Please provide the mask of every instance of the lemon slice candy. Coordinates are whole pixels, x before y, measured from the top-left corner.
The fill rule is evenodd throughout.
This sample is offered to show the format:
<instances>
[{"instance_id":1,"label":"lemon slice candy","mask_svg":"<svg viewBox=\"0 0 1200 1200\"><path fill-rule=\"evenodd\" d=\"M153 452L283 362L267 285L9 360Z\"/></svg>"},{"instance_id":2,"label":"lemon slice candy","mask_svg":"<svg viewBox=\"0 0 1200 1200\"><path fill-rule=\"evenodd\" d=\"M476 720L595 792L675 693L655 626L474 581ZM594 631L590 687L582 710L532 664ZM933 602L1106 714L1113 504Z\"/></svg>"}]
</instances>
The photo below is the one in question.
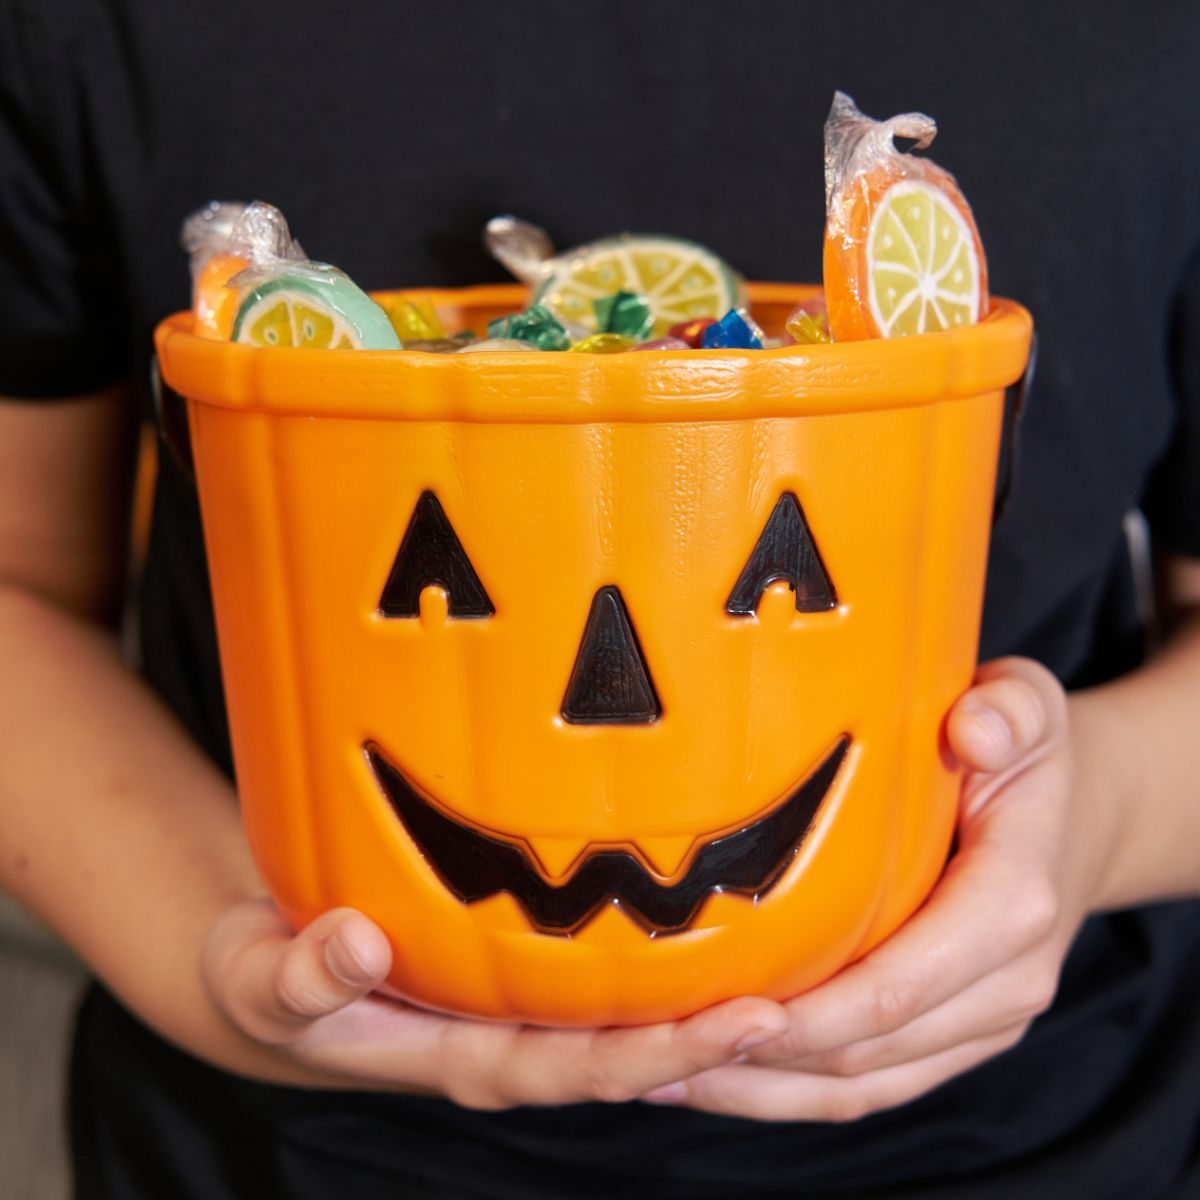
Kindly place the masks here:
<instances>
[{"instance_id":1,"label":"lemon slice candy","mask_svg":"<svg viewBox=\"0 0 1200 1200\"><path fill-rule=\"evenodd\" d=\"M686 240L666 236L625 234L586 245L543 263L543 279L535 289L532 301L550 308L560 319L598 332L595 303L621 291L635 292L650 301L654 322L650 336L663 337L671 326L696 318L717 317L745 303L744 283L728 264L704 247Z\"/></svg>"},{"instance_id":2,"label":"lemon slice candy","mask_svg":"<svg viewBox=\"0 0 1200 1200\"><path fill-rule=\"evenodd\" d=\"M265 277L246 281L231 335L233 341L260 346L326 349L401 349L401 343L383 309L337 269L314 264L299 268L290 263L287 269Z\"/></svg>"},{"instance_id":3,"label":"lemon slice candy","mask_svg":"<svg viewBox=\"0 0 1200 1200\"><path fill-rule=\"evenodd\" d=\"M872 218L867 247L869 275L868 298L871 314L884 338L946 330L976 322L981 317L981 271L974 236L960 212L940 188L911 180L896 183L881 197Z\"/></svg>"}]
</instances>

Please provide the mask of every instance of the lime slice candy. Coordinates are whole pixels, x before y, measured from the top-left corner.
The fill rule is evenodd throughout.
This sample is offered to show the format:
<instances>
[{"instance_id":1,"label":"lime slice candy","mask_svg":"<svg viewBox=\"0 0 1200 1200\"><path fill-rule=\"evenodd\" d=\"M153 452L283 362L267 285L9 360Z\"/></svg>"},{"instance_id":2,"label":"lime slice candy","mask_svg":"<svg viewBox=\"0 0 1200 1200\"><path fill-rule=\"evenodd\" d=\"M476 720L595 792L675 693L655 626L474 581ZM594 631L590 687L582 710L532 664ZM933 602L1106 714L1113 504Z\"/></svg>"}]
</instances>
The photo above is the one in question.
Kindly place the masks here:
<instances>
[{"instance_id":1,"label":"lime slice candy","mask_svg":"<svg viewBox=\"0 0 1200 1200\"><path fill-rule=\"evenodd\" d=\"M646 297L651 306L654 322L649 336L663 337L671 326L696 318L717 317L745 303L744 282L718 255L693 242L668 236L625 234L586 245L543 263L543 277L531 300L547 307L563 320L597 331L595 303L623 290Z\"/></svg>"},{"instance_id":2,"label":"lime slice candy","mask_svg":"<svg viewBox=\"0 0 1200 1200\"><path fill-rule=\"evenodd\" d=\"M976 322L981 314L981 271L974 237L960 211L942 189L923 182L909 180L894 184L881 198L872 219L867 250L869 277L868 299L871 313L884 338L946 330Z\"/></svg>"},{"instance_id":3,"label":"lime slice candy","mask_svg":"<svg viewBox=\"0 0 1200 1200\"><path fill-rule=\"evenodd\" d=\"M242 293L231 336L232 341L260 346L326 349L401 349L401 343L384 310L342 272L324 264L281 263L273 267L244 272L232 282Z\"/></svg>"}]
</instances>

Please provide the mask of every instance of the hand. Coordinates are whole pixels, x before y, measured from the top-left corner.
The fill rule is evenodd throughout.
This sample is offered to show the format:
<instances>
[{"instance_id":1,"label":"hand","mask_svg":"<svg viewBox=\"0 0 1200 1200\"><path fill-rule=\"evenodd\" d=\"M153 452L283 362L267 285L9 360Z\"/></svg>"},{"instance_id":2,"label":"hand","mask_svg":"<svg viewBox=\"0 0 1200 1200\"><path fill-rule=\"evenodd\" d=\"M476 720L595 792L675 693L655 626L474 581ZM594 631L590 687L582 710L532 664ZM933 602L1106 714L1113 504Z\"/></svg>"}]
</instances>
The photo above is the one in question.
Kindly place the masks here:
<instances>
[{"instance_id":1,"label":"hand","mask_svg":"<svg viewBox=\"0 0 1200 1200\"><path fill-rule=\"evenodd\" d=\"M391 964L391 948L382 931L362 914L345 908L327 912L295 935L270 901L238 903L217 920L208 937L201 967L207 987L218 1008L237 1031L285 1060L275 1077L313 1086L439 1094L474 1109L500 1109L523 1104L552 1105L589 1100L618 1102L731 1061L787 1028L785 1009L768 1000L749 997L730 1000L682 1021L635 1028L551 1029L460 1019L420 1009L378 993Z\"/></svg>"},{"instance_id":2,"label":"hand","mask_svg":"<svg viewBox=\"0 0 1200 1200\"><path fill-rule=\"evenodd\" d=\"M1107 847L1105 822L1094 811L1079 819L1067 700L1053 675L1031 660L1012 658L986 664L947 718L948 744L965 769L959 816L957 852L924 907L887 941L828 982L788 1003L789 1031L736 1063L717 1067L649 1094L647 1100L766 1120L849 1120L909 1101L1015 1045L1054 996L1062 962L1098 884Z\"/></svg>"}]
</instances>

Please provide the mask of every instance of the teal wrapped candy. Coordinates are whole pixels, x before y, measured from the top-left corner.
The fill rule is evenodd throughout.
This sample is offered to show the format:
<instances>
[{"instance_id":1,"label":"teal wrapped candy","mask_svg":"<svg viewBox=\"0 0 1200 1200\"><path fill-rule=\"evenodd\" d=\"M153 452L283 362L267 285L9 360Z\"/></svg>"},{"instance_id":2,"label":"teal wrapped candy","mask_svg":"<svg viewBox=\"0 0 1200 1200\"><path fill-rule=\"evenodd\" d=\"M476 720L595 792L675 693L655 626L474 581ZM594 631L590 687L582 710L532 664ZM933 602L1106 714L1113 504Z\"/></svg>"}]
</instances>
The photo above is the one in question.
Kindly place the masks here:
<instances>
[{"instance_id":1,"label":"teal wrapped candy","mask_svg":"<svg viewBox=\"0 0 1200 1200\"><path fill-rule=\"evenodd\" d=\"M541 305L535 305L522 312L493 320L488 324L488 338L515 340L531 343L537 349L547 351L560 351L569 349L571 340L564 327L549 309Z\"/></svg>"},{"instance_id":2,"label":"teal wrapped candy","mask_svg":"<svg viewBox=\"0 0 1200 1200\"><path fill-rule=\"evenodd\" d=\"M618 334L639 341L649 337L654 325L654 316L651 302L645 297L633 292L622 290L607 297L593 301L598 332Z\"/></svg>"}]
</instances>

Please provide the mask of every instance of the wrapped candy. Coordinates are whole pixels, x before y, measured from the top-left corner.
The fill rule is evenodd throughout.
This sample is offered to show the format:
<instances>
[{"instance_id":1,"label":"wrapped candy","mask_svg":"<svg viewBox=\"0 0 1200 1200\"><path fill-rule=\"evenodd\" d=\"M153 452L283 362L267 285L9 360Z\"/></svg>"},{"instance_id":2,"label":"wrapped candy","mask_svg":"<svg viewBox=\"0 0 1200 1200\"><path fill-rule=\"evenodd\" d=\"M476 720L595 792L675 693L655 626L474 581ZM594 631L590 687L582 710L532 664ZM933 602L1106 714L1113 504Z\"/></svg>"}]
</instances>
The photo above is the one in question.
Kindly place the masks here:
<instances>
[{"instance_id":1,"label":"wrapped candy","mask_svg":"<svg viewBox=\"0 0 1200 1200\"><path fill-rule=\"evenodd\" d=\"M549 236L540 227L510 215L494 217L488 222L485 232L485 244L492 256L510 271L518 280L532 286L540 281L546 264L553 258L555 251Z\"/></svg>"},{"instance_id":2,"label":"wrapped candy","mask_svg":"<svg viewBox=\"0 0 1200 1200\"><path fill-rule=\"evenodd\" d=\"M463 346L457 353L463 354L485 352L527 352L536 351L540 349L536 344L528 340L521 340L509 338L489 338L476 341Z\"/></svg>"},{"instance_id":3,"label":"wrapped candy","mask_svg":"<svg viewBox=\"0 0 1200 1200\"><path fill-rule=\"evenodd\" d=\"M819 317L815 316L804 307L800 307L788 316L785 327L796 343L807 344L830 343L832 339L827 328L827 317L823 311Z\"/></svg>"},{"instance_id":4,"label":"wrapped candy","mask_svg":"<svg viewBox=\"0 0 1200 1200\"><path fill-rule=\"evenodd\" d=\"M745 309L739 308L732 310L705 331L701 345L705 349L762 349L765 341L765 334Z\"/></svg>"},{"instance_id":5,"label":"wrapped candy","mask_svg":"<svg viewBox=\"0 0 1200 1200\"><path fill-rule=\"evenodd\" d=\"M432 303L426 297L410 297L400 296L385 300L383 306L394 329L406 348L411 348L412 343L442 340L446 338L446 332Z\"/></svg>"},{"instance_id":6,"label":"wrapped candy","mask_svg":"<svg viewBox=\"0 0 1200 1200\"><path fill-rule=\"evenodd\" d=\"M202 336L227 340L234 324L238 302L236 293L227 286L233 277L247 268L279 260L304 261L305 255L299 244L292 238L284 215L273 206L257 200L249 204L213 201L186 219L181 231L181 243L189 256L193 285L193 312L196 332Z\"/></svg>"},{"instance_id":7,"label":"wrapped candy","mask_svg":"<svg viewBox=\"0 0 1200 1200\"><path fill-rule=\"evenodd\" d=\"M492 320L488 325L488 338L516 340L531 343L538 349L550 351L565 350L570 347L571 340L563 326L549 309L540 305L534 305L522 312Z\"/></svg>"},{"instance_id":8,"label":"wrapped candy","mask_svg":"<svg viewBox=\"0 0 1200 1200\"><path fill-rule=\"evenodd\" d=\"M261 346L321 349L401 349L401 344L385 312L344 273L328 264L278 260L245 270L232 281L238 290L238 307L230 337L232 341Z\"/></svg>"},{"instance_id":9,"label":"wrapped candy","mask_svg":"<svg viewBox=\"0 0 1200 1200\"><path fill-rule=\"evenodd\" d=\"M214 201L185 220L180 239L190 258L193 280L194 331L203 336L271 347L399 349L401 344L382 309L342 272L326 264L309 262L298 242L292 238L285 217L276 207L260 201L244 204Z\"/></svg>"},{"instance_id":10,"label":"wrapped candy","mask_svg":"<svg viewBox=\"0 0 1200 1200\"><path fill-rule=\"evenodd\" d=\"M631 339L635 342L647 338L654 326L654 316L651 304L647 298L630 291L620 290L610 296L595 300L593 304L597 327L602 333L620 335Z\"/></svg>"},{"instance_id":11,"label":"wrapped candy","mask_svg":"<svg viewBox=\"0 0 1200 1200\"><path fill-rule=\"evenodd\" d=\"M591 335L577 342L569 348L574 352L601 354L620 353L636 348L636 342L632 338L616 333L603 332Z\"/></svg>"},{"instance_id":12,"label":"wrapped candy","mask_svg":"<svg viewBox=\"0 0 1200 1200\"><path fill-rule=\"evenodd\" d=\"M988 305L986 260L971 210L951 175L928 159L896 150L894 137L913 139L917 149L925 149L936 135L936 122L922 113L901 114L881 122L864 116L845 93L837 92L824 130L827 222L824 249L824 288L831 335L838 341L901 336L950 329L980 320Z\"/></svg>"},{"instance_id":13,"label":"wrapped candy","mask_svg":"<svg viewBox=\"0 0 1200 1200\"><path fill-rule=\"evenodd\" d=\"M445 337L433 339L413 340L404 344L404 350L422 351L433 353L454 353L478 341L476 335L469 331L463 331L451 337Z\"/></svg>"},{"instance_id":14,"label":"wrapped candy","mask_svg":"<svg viewBox=\"0 0 1200 1200\"><path fill-rule=\"evenodd\" d=\"M690 347L699 348L702 344L704 336L708 329L716 323L715 318L705 317L678 324L669 329L669 336L681 340Z\"/></svg>"},{"instance_id":15,"label":"wrapped candy","mask_svg":"<svg viewBox=\"0 0 1200 1200\"><path fill-rule=\"evenodd\" d=\"M489 221L485 238L490 253L531 288L529 303L548 307L565 325L578 324L590 332L629 332L624 328L607 330L598 322L594 304L619 292L629 292L645 298L653 318L646 335L665 336L673 325L699 317L713 318L745 302L744 281L729 265L707 248L684 239L658 235L624 233L587 244L557 255L547 234L536 226L508 215Z\"/></svg>"}]
</instances>

